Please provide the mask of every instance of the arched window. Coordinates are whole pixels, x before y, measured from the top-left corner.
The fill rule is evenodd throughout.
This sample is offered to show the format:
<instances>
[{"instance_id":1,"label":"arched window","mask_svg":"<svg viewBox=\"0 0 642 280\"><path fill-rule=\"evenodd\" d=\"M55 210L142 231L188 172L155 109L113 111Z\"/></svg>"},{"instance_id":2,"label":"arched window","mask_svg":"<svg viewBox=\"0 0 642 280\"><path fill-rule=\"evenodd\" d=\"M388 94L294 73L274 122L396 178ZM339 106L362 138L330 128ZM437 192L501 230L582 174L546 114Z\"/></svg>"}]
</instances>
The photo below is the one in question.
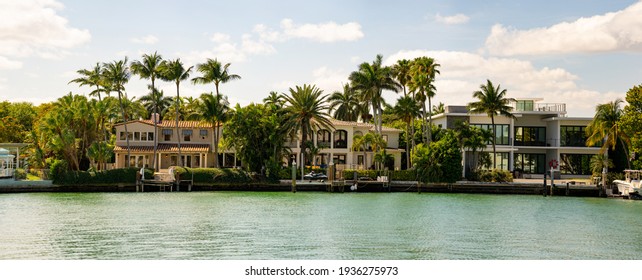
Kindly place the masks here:
<instances>
[{"instance_id":1,"label":"arched window","mask_svg":"<svg viewBox=\"0 0 642 280\"><path fill-rule=\"evenodd\" d=\"M320 148L329 148L330 146L331 140L331 136L330 131L324 129L317 131L317 147Z\"/></svg>"},{"instance_id":2,"label":"arched window","mask_svg":"<svg viewBox=\"0 0 642 280\"><path fill-rule=\"evenodd\" d=\"M347 148L347 131L343 130L337 130L336 132L335 130L334 141L334 148Z\"/></svg>"}]
</instances>

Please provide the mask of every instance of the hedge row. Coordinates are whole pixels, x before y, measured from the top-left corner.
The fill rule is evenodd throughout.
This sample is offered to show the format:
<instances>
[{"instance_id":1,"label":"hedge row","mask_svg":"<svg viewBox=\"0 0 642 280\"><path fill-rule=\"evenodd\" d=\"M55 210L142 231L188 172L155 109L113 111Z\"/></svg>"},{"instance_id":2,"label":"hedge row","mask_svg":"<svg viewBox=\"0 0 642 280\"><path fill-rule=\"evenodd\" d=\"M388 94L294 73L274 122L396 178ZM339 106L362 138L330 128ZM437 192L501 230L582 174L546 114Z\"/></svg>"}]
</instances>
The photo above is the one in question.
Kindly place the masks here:
<instances>
[{"instance_id":1,"label":"hedge row","mask_svg":"<svg viewBox=\"0 0 642 280\"><path fill-rule=\"evenodd\" d=\"M93 185L116 184L134 184L136 181L136 175L139 170L138 168L124 168L120 169L107 170L94 172L82 171L65 171L53 173L51 175L54 184L61 185ZM153 178L153 171L145 169L145 178Z\"/></svg>"},{"instance_id":2,"label":"hedge row","mask_svg":"<svg viewBox=\"0 0 642 280\"><path fill-rule=\"evenodd\" d=\"M192 174L193 176L194 183L198 184L211 183L249 183L257 180L244 171L236 169L203 168L191 168L175 167L174 171L176 176L181 179L192 179Z\"/></svg>"}]
</instances>

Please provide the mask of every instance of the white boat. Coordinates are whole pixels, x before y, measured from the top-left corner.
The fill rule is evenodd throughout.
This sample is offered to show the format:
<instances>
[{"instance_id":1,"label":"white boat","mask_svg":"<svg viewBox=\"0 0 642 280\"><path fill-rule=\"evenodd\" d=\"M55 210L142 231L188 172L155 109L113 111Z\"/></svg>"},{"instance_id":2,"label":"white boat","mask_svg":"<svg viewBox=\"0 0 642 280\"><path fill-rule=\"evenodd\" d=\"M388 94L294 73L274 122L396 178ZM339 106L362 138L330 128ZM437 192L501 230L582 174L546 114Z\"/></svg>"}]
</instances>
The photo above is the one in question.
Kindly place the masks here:
<instances>
[{"instance_id":1,"label":"white boat","mask_svg":"<svg viewBox=\"0 0 642 280\"><path fill-rule=\"evenodd\" d=\"M640 198L642 193L640 190L640 178L642 174L642 170L624 170L625 174L625 180L614 180L613 182L617 187L620 195L635 199Z\"/></svg>"}]
</instances>

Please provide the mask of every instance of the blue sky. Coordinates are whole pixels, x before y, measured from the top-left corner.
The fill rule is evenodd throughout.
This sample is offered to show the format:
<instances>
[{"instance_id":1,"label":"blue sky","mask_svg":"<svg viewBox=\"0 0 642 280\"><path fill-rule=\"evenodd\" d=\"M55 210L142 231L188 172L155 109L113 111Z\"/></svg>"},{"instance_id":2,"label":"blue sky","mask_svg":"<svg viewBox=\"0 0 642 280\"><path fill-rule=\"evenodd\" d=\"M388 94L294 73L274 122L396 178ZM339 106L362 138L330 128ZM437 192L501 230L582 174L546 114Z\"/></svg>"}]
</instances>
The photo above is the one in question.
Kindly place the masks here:
<instances>
[{"instance_id":1,"label":"blue sky","mask_svg":"<svg viewBox=\"0 0 642 280\"><path fill-rule=\"evenodd\" d=\"M287 92L288 88L307 83L315 84L327 93L340 89L350 72L356 70L359 63L373 60L377 54L382 54L386 63L391 64L400 59L426 55L434 57L441 66L441 74L436 78L437 93L434 103L443 102L447 105L461 105L471 101L472 92L488 79L508 90L509 97L541 97L548 103L568 103L567 108L571 116L591 116L596 104L624 97L627 89L642 82L642 2L634 1L397 1L83 1L45 0L23 1L0 1L0 100L27 101L37 104L54 100L69 92L84 94L90 90L67 82L76 77L75 70L92 67L96 62L107 62L128 57L130 61L140 59L142 54L157 51L167 59L179 58L190 65L204 62L207 57L231 63L230 71L243 77L220 87L233 103L247 104L260 101L271 91ZM139 97L145 94L147 81L134 76L126 87L128 95ZM213 91L213 86L184 84L181 89L182 95L196 97L205 92ZM174 95L173 84L161 82L159 86L168 95ZM388 92L384 94L388 102L394 104L398 95Z\"/></svg>"}]
</instances>

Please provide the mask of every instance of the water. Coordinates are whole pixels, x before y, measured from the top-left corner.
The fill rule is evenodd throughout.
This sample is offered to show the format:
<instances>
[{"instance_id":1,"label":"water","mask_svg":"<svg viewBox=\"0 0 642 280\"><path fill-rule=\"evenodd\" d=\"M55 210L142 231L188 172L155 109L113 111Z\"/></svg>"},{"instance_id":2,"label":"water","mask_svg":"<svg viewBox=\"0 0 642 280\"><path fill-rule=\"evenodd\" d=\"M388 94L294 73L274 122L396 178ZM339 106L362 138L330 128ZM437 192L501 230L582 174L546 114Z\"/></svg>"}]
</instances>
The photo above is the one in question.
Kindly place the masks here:
<instances>
[{"instance_id":1,"label":"water","mask_svg":"<svg viewBox=\"0 0 642 280\"><path fill-rule=\"evenodd\" d=\"M343 194L268 192L194 192L190 193L44 193L0 195L0 259L642 259L642 202L591 198L491 195L388 193L347 193Z\"/></svg>"}]
</instances>

